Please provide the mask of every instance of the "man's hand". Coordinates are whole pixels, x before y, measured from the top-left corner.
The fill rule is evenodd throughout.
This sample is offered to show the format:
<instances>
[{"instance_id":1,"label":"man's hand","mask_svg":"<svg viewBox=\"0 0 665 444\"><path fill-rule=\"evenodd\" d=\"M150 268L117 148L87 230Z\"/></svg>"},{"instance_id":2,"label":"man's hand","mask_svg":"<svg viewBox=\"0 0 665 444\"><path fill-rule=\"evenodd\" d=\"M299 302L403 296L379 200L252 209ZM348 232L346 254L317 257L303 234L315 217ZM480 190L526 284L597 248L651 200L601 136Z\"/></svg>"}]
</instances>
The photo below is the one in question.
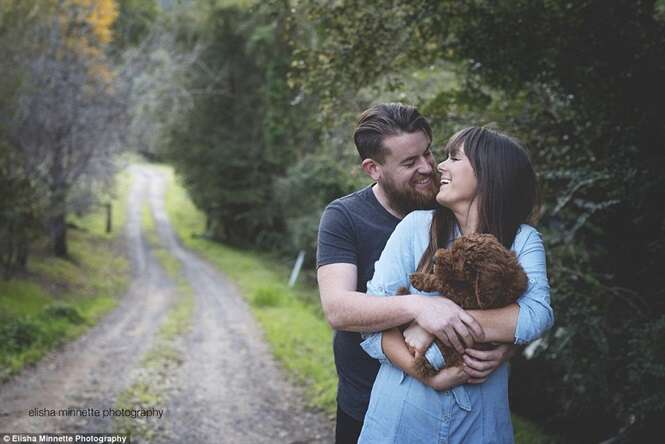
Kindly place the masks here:
<instances>
[{"instance_id":1,"label":"man's hand","mask_svg":"<svg viewBox=\"0 0 665 444\"><path fill-rule=\"evenodd\" d=\"M435 390L440 391L448 390L452 388L465 383L468 381L469 377L460 366L455 366L453 367L447 367L438 372L437 374L426 379L424 382Z\"/></svg>"},{"instance_id":2,"label":"man's hand","mask_svg":"<svg viewBox=\"0 0 665 444\"><path fill-rule=\"evenodd\" d=\"M423 328L439 338L446 345L454 348L460 353L464 353L465 347L472 347L475 342L482 342L484 339L484 332L480 324L470 315L449 299L442 297L429 297L423 296L418 302L420 308L414 320Z\"/></svg>"},{"instance_id":3,"label":"man's hand","mask_svg":"<svg viewBox=\"0 0 665 444\"><path fill-rule=\"evenodd\" d=\"M433 335L419 325L414 320L403 333L404 340L408 347L410 352L415 356L421 356L425 353L434 340L434 335Z\"/></svg>"},{"instance_id":4,"label":"man's hand","mask_svg":"<svg viewBox=\"0 0 665 444\"><path fill-rule=\"evenodd\" d=\"M519 347L513 344L499 344L492 349L484 351L471 348L466 349L463 357L464 365L463 370L469 376L468 383L473 384L479 384L484 382L490 374L511 357Z\"/></svg>"}]
</instances>

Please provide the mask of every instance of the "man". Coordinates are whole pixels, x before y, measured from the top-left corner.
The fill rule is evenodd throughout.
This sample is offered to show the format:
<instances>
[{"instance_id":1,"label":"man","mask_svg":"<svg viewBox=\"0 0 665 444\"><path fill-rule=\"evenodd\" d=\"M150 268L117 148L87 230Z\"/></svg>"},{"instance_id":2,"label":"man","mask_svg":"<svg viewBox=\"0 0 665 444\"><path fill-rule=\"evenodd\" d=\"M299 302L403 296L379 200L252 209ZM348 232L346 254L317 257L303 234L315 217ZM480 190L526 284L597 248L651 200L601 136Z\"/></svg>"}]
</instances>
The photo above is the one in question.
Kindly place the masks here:
<instances>
[{"instance_id":1,"label":"man","mask_svg":"<svg viewBox=\"0 0 665 444\"><path fill-rule=\"evenodd\" d=\"M356 442L361 429L371 390L379 365L362 350L360 332L380 331L413 321L461 352L484 338L484 330L475 318L446 299L413 295L391 298L380 298L366 295L366 284L373 275L374 265L395 227L404 216L413 210L433 208L439 184L431 149L432 135L430 126L415 108L397 103L375 105L362 114L354 134L354 141L362 160L361 167L376 182L371 186L334 201L326 209L320 222L317 256L317 274L323 310L329 323L335 331L334 353L338 376L336 443ZM481 383L505 358L511 348L507 346L489 352L467 356L469 382ZM423 353L428 344L411 341L417 351Z\"/></svg>"}]
</instances>

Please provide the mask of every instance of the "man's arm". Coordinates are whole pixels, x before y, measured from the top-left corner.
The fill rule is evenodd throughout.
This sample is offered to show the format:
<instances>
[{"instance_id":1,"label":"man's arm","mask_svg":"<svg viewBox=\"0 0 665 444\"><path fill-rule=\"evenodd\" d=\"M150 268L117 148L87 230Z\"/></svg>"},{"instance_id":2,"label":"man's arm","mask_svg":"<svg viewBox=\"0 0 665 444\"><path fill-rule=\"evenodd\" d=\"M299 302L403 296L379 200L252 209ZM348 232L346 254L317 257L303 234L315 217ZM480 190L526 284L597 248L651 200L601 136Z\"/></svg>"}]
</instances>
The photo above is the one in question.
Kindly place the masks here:
<instances>
[{"instance_id":1,"label":"man's arm","mask_svg":"<svg viewBox=\"0 0 665 444\"><path fill-rule=\"evenodd\" d=\"M319 267L317 275L322 307L327 320L333 329L349 331L366 332L380 331L401 325L414 319L416 313L413 298L406 296L384 298L380 297L374 297L355 291L357 284L357 270L355 264L337 263Z\"/></svg>"},{"instance_id":2,"label":"man's arm","mask_svg":"<svg viewBox=\"0 0 665 444\"><path fill-rule=\"evenodd\" d=\"M319 267L317 275L321 300L324 313L332 328L339 330L366 332L382 331L415 320L424 328L434 333L446 344L454 347L462 352L465 346L470 346L476 341L481 341L483 337L482 329L475 319L447 298L435 298L417 295L410 295L391 297L376 297L355 291L357 278L356 266L352 264L338 263Z\"/></svg>"},{"instance_id":3,"label":"man's arm","mask_svg":"<svg viewBox=\"0 0 665 444\"><path fill-rule=\"evenodd\" d=\"M471 315L481 326L484 332L484 339L480 342L492 342L509 343L511 344L515 342L515 330L519 312L519 308L517 304L513 304L499 309L479 310L468 310L467 313ZM404 337L407 345L423 353L431 344L433 340L433 335L416 323L412 323L404 332Z\"/></svg>"}]
</instances>

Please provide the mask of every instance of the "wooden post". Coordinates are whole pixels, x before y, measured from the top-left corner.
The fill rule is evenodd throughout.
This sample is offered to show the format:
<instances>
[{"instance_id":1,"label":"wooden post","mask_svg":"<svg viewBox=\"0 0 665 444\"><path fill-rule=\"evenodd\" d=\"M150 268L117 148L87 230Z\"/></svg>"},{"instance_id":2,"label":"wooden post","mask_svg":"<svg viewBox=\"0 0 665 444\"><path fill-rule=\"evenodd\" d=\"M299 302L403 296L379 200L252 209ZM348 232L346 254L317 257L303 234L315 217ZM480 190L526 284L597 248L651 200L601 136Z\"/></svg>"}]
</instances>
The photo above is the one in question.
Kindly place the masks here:
<instances>
[{"instance_id":1,"label":"wooden post","mask_svg":"<svg viewBox=\"0 0 665 444\"><path fill-rule=\"evenodd\" d=\"M106 233L111 233L112 229L112 205L111 203L107 203L106 205L105 203L106 211L106 217L107 215L106 222Z\"/></svg>"}]
</instances>

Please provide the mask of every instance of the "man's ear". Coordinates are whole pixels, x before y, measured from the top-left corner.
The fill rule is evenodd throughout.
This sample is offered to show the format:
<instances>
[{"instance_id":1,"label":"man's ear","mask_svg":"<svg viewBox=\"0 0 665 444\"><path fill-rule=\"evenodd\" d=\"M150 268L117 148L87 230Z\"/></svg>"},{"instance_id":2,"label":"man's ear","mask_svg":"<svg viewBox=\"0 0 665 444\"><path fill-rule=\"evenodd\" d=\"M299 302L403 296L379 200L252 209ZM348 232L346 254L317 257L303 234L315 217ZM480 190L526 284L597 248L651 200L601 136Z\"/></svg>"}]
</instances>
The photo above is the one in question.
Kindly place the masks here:
<instances>
[{"instance_id":1,"label":"man's ear","mask_svg":"<svg viewBox=\"0 0 665 444\"><path fill-rule=\"evenodd\" d=\"M376 183L381 176L381 165L375 159L367 158L362 161L361 166L364 172L370 176Z\"/></svg>"}]
</instances>

